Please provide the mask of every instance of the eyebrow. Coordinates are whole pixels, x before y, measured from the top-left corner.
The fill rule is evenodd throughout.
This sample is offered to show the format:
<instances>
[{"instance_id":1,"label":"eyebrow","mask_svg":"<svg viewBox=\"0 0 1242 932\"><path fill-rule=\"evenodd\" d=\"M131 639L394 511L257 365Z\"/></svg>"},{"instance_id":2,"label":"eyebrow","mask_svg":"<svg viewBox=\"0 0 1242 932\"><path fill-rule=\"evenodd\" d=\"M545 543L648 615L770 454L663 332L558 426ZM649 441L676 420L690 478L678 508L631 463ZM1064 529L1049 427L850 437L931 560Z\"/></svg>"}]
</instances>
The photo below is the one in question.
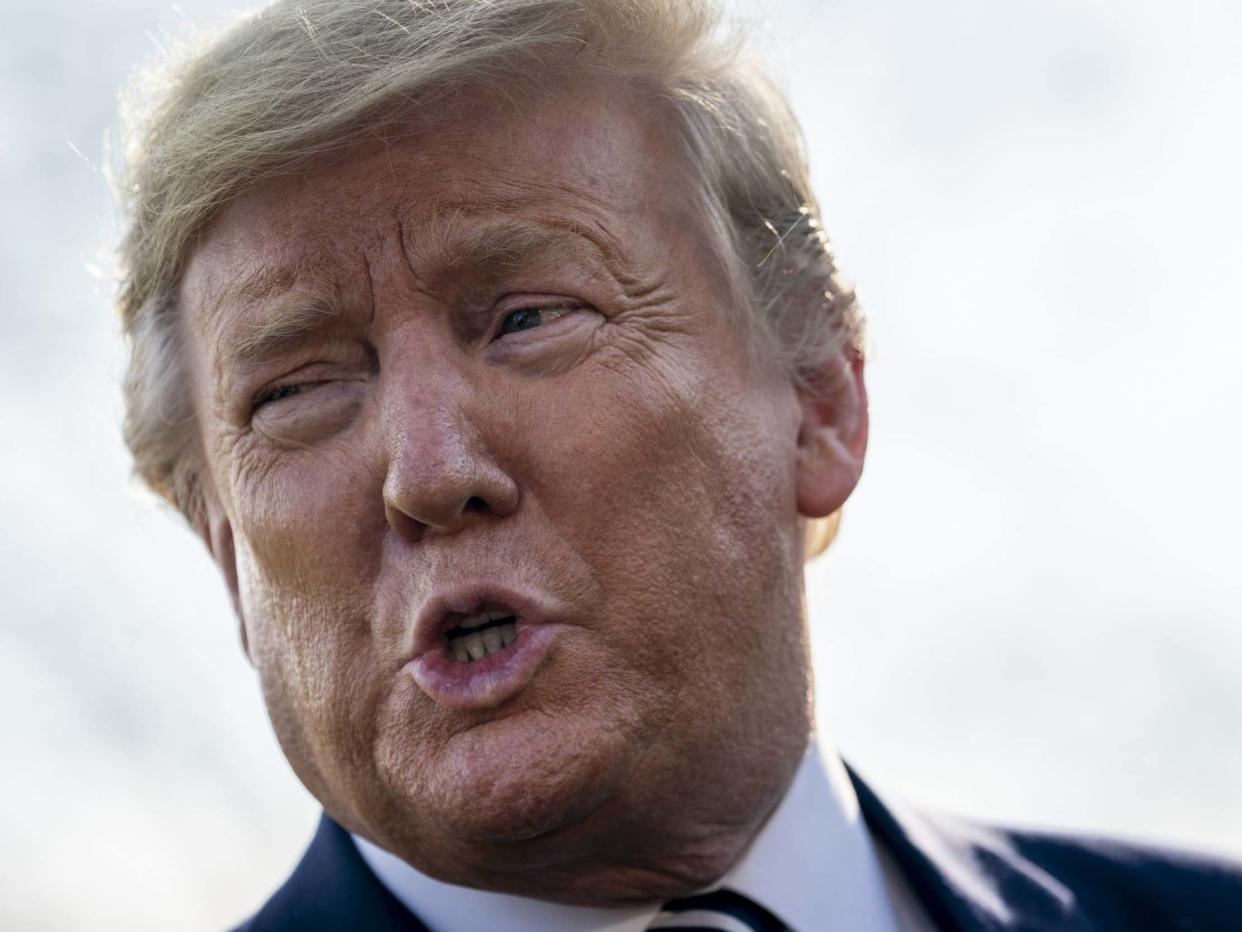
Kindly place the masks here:
<instances>
[{"instance_id":1,"label":"eyebrow","mask_svg":"<svg viewBox=\"0 0 1242 932\"><path fill-rule=\"evenodd\" d=\"M262 321L237 325L236 329L241 332L227 346L227 358L233 364L243 364L274 355L301 342L311 333L340 318L341 314L336 305L324 299L297 299L279 302L266 308Z\"/></svg>"},{"instance_id":2,"label":"eyebrow","mask_svg":"<svg viewBox=\"0 0 1242 932\"><path fill-rule=\"evenodd\" d=\"M515 272L539 258L558 251L579 256L589 252L607 263L615 254L611 243L598 232L572 223L497 222L474 229L464 228L476 218L464 210L443 211L435 221L415 234L399 226L403 250L433 271L428 286L455 279L463 270L478 270L491 279ZM293 265L255 269L221 292L215 303L217 308L239 301L262 308L261 320L233 323L220 335L217 369L221 372L275 356L304 342L310 335L342 319L340 301L325 297L291 294L302 280L317 280L318 287L330 287L320 274L306 274Z\"/></svg>"},{"instance_id":3,"label":"eyebrow","mask_svg":"<svg viewBox=\"0 0 1242 932\"><path fill-rule=\"evenodd\" d=\"M618 260L618 250L605 233L582 224L563 220L537 222L526 220L502 220L478 226L478 214L463 208L442 208L433 221L415 232L401 226L402 243L407 254L434 271L431 281L458 273L465 269L482 271L488 277L495 278L518 271L535 260L553 253L581 256L586 253L610 266Z\"/></svg>"},{"instance_id":4,"label":"eyebrow","mask_svg":"<svg viewBox=\"0 0 1242 932\"><path fill-rule=\"evenodd\" d=\"M258 267L241 274L217 293L211 302L212 314L221 314L230 306L241 306L259 310L258 319L248 321L235 318L225 324L216 337L213 369L221 383L230 381L229 372L296 346L314 332L339 319L341 315L337 292L321 269L308 269L306 262ZM310 285L311 289L299 288L299 284Z\"/></svg>"}]
</instances>

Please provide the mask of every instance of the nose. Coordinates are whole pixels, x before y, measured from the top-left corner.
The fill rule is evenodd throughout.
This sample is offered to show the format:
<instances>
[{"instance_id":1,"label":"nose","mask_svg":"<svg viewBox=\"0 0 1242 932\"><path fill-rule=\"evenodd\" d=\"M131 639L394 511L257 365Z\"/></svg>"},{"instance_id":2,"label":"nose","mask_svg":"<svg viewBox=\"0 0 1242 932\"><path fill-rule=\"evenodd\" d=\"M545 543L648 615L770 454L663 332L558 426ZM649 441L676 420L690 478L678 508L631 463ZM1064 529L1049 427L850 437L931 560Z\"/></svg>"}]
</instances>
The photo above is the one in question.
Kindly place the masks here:
<instances>
[{"instance_id":1,"label":"nose","mask_svg":"<svg viewBox=\"0 0 1242 932\"><path fill-rule=\"evenodd\" d=\"M419 404L417 413L406 411L390 421L390 455L383 493L387 524L406 539L417 540L430 533L453 534L475 522L505 518L516 510L519 498L518 485L489 452L479 431L462 410L441 405L430 410Z\"/></svg>"}]
</instances>

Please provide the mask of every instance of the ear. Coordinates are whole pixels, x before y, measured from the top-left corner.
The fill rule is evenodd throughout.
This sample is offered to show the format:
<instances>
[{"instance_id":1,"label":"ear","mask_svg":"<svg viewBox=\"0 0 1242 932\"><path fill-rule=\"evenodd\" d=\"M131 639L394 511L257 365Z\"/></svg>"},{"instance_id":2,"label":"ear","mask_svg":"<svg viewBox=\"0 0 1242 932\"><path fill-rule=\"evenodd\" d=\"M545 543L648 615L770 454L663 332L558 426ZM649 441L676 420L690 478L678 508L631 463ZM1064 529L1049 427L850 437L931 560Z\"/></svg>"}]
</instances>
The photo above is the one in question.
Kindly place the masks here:
<instances>
[{"instance_id":1,"label":"ear","mask_svg":"<svg viewBox=\"0 0 1242 932\"><path fill-rule=\"evenodd\" d=\"M252 662L249 651L244 612L240 597L236 555L231 523L222 505L215 494L206 491L202 497L200 516L194 523L212 558L222 573L239 625L239 632L243 650Z\"/></svg>"},{"instance_id":2,"label":"ear","mask_svg":"<svg viewBox=\"0 0 1242 932\"><path fill-rule=\"evenodd\" d=\"M798 392L801 411L801 421L797 442L797 505L801 516L811 519L827 517L839 511L855 488L861 476L868 438L868 414L862 355L848 346L835 354L821 366Z\"/></svg>"}]
</instances>

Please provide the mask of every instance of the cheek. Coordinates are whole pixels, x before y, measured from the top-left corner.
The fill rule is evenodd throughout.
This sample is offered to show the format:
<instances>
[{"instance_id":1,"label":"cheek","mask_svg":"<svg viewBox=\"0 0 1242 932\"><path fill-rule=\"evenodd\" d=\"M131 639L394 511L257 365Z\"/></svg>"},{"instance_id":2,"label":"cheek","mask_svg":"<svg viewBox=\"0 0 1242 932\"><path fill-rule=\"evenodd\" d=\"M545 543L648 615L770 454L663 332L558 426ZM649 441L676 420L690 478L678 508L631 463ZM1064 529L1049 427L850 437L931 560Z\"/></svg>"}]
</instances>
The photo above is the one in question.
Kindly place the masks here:
<instances>
[{"instance_id":1,"label":"cheek","mask_svg":"<svg viewBox=\"0 0 1242 932\"><path fill-rule=\"evenodd\" d=\"M377 672L384 665L371 634L366 606L371 604L371 592L360 587L357 591L344 587L314 589L274 578L260 569L252 554L247 554L244 574L244 608L251 653L273 730L293 770L316 797L331 807L365 791L368 772L349 763L365 759L376 740L377 711L382 699Z\"/></svg>"},{"instance_id":2,"label":"cheek","mask_svg":"<svg viewBox=\"0 0 1242 932\"><path fill-rule=\"evenodd\" d=\"M354 735L364 741L373 701L369 694L379 660L371 628L374 582L384 538L382 506L377 529L364 473L344 457L323 452L294 455L279 467L251 474L234 486L239 523L235 529L240 593L250 646L277 734L301 774L311 758L327 761L335 755L323 754L324 744L335 744L337 736ZM369 491L378 502L378 490Z\"/></svg>"},{"instance_id":3,"label":"cheek","mask_svg":"<svg viewBox=\"0 0 1242 932\"><path fill-rule=\"evenodd\" d=\"M383 544L385 524L382 501L382 477L374 476L362 451L343 440L339 444L304 451L282 452L279 457L253 458L235 470L232 478L238 523L234 528L246 541L253 560L254 576L277 595L285 592L289 598L330 593L348 585L365 584L373 576Z\"/></svg>"},{"instance_id":4,"label":"cheek","mask_svg":"<svg viewBox=\"0 0 1242 932\"><path fill-rule=\"evenodd\" d=\"M552 518L580 535L589 531L590 548L604 558L657 549L662 563L698 563L731 578L757 564L756 551L779 541L796 522L793 457L784 450L775 409L763 388L740 384L741 377L698 360L662 371L659 366L627 366L575 380L558 405L545 405L539 448L540 499L554 503Z\"/></svg>"},{"instance_id":5,"label":"cheek","mask_svg":"<svg viewBox=\"0 0 1242 932\"><path fill-rule=\"evenodd\" d=\"M784 454L774 398L764 387L739 384L742 376L694 358L663 370L658 363L605 367L581 374L539 421L539 499L549 519L596 571L614 624L613 634L632 656L668 657L700 656L742 669L753 651L766 651L757 620L798 612L790 586L798 577L795 534L797 525L791 456Z\"/></svg>"},{"instance_id":6,"label":"cheek","mask_svg":"<svg viewBox=\"0 0 1242 932\"><path fill-rule=\"evenodd\" d=\"M590 523L577 539L605 582L606 637L615 648L611 655L632 659L637 700L658 721L680 749L695 748L695 756L711 761L721 744L754 747L759 760L769 754L774 736L791 736L795 743L804 729L800 711L807 688L799 586L801 573L792 465L776 398L760 386L741 385L738 374L704 368L708 376L698 381L662 380L652 387L638 374L614 388L612 399L598 399L597 411L610 412L611 424L594 426L592 441L579 451L580 483L588 488Z\"/></svg>"}]
</instances>

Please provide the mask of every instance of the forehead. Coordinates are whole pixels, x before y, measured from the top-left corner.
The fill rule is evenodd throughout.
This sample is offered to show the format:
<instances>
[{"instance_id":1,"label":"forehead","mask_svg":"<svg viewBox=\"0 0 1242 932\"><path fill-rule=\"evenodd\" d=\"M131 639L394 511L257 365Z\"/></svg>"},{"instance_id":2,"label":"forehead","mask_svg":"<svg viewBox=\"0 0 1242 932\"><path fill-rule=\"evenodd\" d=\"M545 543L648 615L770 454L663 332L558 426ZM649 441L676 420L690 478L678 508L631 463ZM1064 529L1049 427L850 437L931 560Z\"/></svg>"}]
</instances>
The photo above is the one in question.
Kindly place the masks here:
<instances>
[{"instance_id":1,"label":"forehead","mask_svg":"<svg viewBox=\"0 0 1242 932\"><path fill-rule=\"evenodd\" d=\"M444 261L452 240L474 233L472 217L526 220L587 234L601 250L623 252L620 240L651 224L685 225L687 191L669 112L648 98L612 87L583 84L515 105L481 92L460 92L437 117L377 126L372 140L300 173L269 181L230 204L216 219L191 254L182 287L187 303L203 312L256 301L343 265L362 263L380 241L398 231L417 255Z\"/></svg>"}]
</instances>

